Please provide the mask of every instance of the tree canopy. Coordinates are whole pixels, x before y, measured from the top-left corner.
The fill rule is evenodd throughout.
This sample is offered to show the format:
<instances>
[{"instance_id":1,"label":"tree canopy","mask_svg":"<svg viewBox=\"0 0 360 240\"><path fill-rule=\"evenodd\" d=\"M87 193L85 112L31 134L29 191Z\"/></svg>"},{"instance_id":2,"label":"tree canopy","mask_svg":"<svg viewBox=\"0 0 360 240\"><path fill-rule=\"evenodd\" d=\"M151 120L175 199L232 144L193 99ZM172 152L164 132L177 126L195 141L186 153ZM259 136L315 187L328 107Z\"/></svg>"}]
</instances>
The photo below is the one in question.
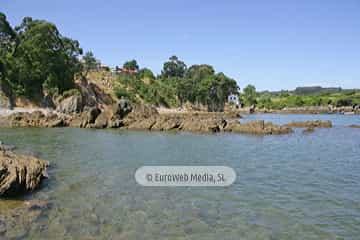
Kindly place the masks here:
<instances>
[{"instance_id":1,"label":"tree canopy","mask_svg":"<svg viewBox=\"0 0 360 240\"><path fill-rule=\"evenodd\" d=\"M93 53L91 51L87 51L89 52L86 52L82 59L83 61L83 66L85 73L85 77L91 69L92 70L98 69L100 63L99 62L95 57Z\"/></svg>"},{"instance_id":2,"label":"tree canopy","mask_svg":"<svg viewBox=\"0 0 360 240\"><path fill-rule=\"evenodd\" d=\"M245 103L245 104L250 105L256 104L256 90L255 86L251 85L247 85L243 90L243 99Z\"/></svg>"},{"instance_id":3,"label":"tree canopy","mask_svg":"<svg viewBox=\"0 0 360 240\"><path fill-rule=\"evenodd\" d=\"M171 56L169 59L169 61L165 62L163 66L162 75L164 78L175 77L184 77L184 75L186 71L186 65L183 61L179 60L177 56Z\"/></svg>"},{"instance_id":4,"label":"tree canopy","mask_svg":"<svg viewBox=\"0 0 360 240\"><path fill-rule=\"evenodd\" d=\"M138 65L136 60L134 59L129 61L128 61L123 64L123 68L129 70L138 71L139 69L139 65Z\"/></svg>"},{"instance_id":5,"label":"tree canopy","mask_svg":"<svg viewBox=\"0 0 360 240\"><path fill-rule=\"evenodd\" d=\"M73 87L75 73L80 72L81 68L78 56L83 54L78 42L69 38L62 36L54 24L43 20L34 20L29 17L24 18L21 24L13 29L7 21L4 14L0 14L0 38L1 46L7 46L1 48L0 54L1 54L2 75L1 80L2 85L8 85L13 93L30 97L38 96L43 94L43 90L63 92Z\"/></svg>"},{"instance_id":6,"label":"tree canopy","mask_svg":"<svg viewBox=\"0 0 360 240\"><path fill-rule=\"evenodd\" d=\"M20 24L13 29L4 14L0 13L0 79L1 87L7 95L21 95L29 97L41 97L46 92L53 92L62 93L74 87L74 81L75 75L83 71L87 72L93 69L98 69L99 63L92 52L87 52L80 63L79 58L82 54L79 42L63 36L54 24L43 20L36 20L26 16ZM186 102L208 106L208 111L222 111L228 95L232 93L237 93L239 89L235 80L222 73L216 73L214 68L210 65L204 64L193 65L189 67L176 56L172 56L163 65L161 75L155 76L151 70L146 68L140 69L136 59L125 62L123 68L131 71L123 71L119 76L119 82L116 86L115 92L119 96L127 96L134 99L140 97L142 101L165 106L177 106Z\"/></svg>"}]
</instances>

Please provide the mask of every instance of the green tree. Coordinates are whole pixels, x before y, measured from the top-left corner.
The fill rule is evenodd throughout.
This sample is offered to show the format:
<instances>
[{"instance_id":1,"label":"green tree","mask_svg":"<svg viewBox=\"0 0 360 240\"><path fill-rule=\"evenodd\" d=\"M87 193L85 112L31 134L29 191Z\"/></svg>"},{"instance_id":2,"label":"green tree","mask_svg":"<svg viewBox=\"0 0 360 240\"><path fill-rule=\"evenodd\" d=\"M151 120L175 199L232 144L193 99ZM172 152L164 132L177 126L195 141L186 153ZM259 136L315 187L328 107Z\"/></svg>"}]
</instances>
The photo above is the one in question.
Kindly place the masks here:
<instances>
[{"instance_id":1,"label":"green tree","mask_svg":"<svg viewBox=\"0 0 360 240\"><path fill-rule=\"evenodd\" d=\"M129 70L138 71L139 69L139 65L138 65L136 60L134 59L129 61L128 61L123 64L123 68Z\"/></svg>"},{"instance_id":2,"label":"green tree","mask_svg":"<svg viewBox=\"0 0 360 240\"><path fill-rule=\"evenodd\" d=\"M99 65L99 61L95 58L94 54L90 51L89 51L87 52L86 52L82 59L83 61L83 67L85 72L85 76L87 76L87 75L90 70L94 70L98 69Z\"/></svg>"},{"instance_id":3,"label":"green tree","mask_svg":"<svg viewBox=\"0 0 360 240\"><path fill-rule=\"evenodd\" d=\"M4 92L7 97L12 101L13 92L11 87L10 74L13 67L11 64L13 61L13 55L15 51L17 44L17 37L16 33L12 28L6 18L5 14L0 12L0 90Z\"/></svg>"},{"instance_id":4,"label":"green tree","mask_svg":"<svg viewBox=\"0 0 360 240\"><path fill-rule=\"evenodd\" d=\"M164 63L162 73L161 72L162 77L166 78L177 77L184 77L184 75L186 71L186 65L183 61L179 60L177 56L171 56L168 61Z\"/></svg>"},{"instance_id":5,"label":"green tree","mask_svg":"<svg viewBox=\"0 0 360 240\"><path fill-rule=\"evenodd\" d=\"M236 81L228 77L222 73L215 74L215 70L212 66L204 64L199 65L194 65L189 68L186 73L184 78L177 79L178 82L177 87L177 94L179 99L181 103L188 101L195 104L200 103L208 106L208 111L223 111L225 103L229 94L234 93L238 93L239 88L238 87Z\"/></svg>"},{"instance_id":6,"label":"green tree","mask_svg":"<svg viewBox=\"0 0 360 240\"><path fill-rule=\"evenodd\" d=\"M59 92L62 92L73 87L74 75L80 71L80 65L78 57L82 52L78 42L62 36L54 24L41 20L34 20L30 17L26 17L19 26L16 27L10 35L16 40L10 45L14 46L12 51L6 51L5 56L6 61L3 62L3 70L6 80L1 82L7 82L12 90L20 95L25 95L31 97L43 95L43 89L55 89ZM1 36L5 35L3 29L7 32L11 31L1 16ZM2 37L2 44L4 42Z\"/></svg>"},{"instance_id":7,"label":"green tree","mask_svg":"<svg viewBox=\"0 0 360 240\"><path fill-rule=\"evenodd\" d=\"M256 90L255 86L251 85L247 85L243 90L243 97L245 104L250 105L256 104Z\"/></svg>"},{"instance_id":8,"label":"green tree","mask_svg":"<svg viewBox=\"0 0 360 240\"><path fill-rule=\"evenodd\" d=\"M144 68L140 70L139 73L139 78L142 79L147 79L154 80L155 78L155 77L153 73L150 69L146 68Z\"/></svg>"}]
</instances>

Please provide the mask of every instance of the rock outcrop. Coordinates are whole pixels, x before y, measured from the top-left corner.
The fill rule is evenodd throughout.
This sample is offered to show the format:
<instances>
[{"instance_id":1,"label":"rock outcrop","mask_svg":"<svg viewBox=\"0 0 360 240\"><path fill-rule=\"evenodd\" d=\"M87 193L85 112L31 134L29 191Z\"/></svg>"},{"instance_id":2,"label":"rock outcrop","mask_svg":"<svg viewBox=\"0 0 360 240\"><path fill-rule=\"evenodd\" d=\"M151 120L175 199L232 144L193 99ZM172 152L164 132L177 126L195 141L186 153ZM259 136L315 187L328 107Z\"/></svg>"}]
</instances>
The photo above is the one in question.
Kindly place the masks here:
<instances>
[{"instance_id":1,"label":"rock outcrop","mask_svg":"<svg viewBox=\"0 0 360 240\"><path fill-rule=\"evenodd\" d=\"M258 121L253 121L245 123L235 122L230 123L226 126L225 131L228 132L240 133L251 134L269 135L274 134L287 134L292 132L291 128L287 126L282 126L276 125L270 122L266 122L262 120L256 120Z\"/></svg>"},{"instance_id":2,"label":"rock outcrop","mask_svg":"<svg viewBox=\"0 0 360 240\"><path fill-rule=\"evenodd\" d=\"M66 126L84 128L122 128L132 130L170 131L204 132L202 133L224 132L245 133L252 134L284 134L292 132L291 126L279 126L269 122L257 121L246 123L241 123L232 120L240 118L237 112L226 113L206 112L182 113L177 113L159 114L157 110L153 106L145 105L137 105L131 106L127 100L121 99L119 102L101 109L97 107L86 107L83 112L71 115L63 114L43 114L42 112L24 113L19 113L10 115L8 121L12 127L64 127Z\"/></svg>"},{"instance_id":3,"label":"rock outcrop","mask_svg":"<svg viewBox=\"0 0 360 240\"><path fill-rule=\"evenodd\" d=\"M10 151L0 151L0 196L13 196L25 193L31 191L35 190L40 184L42 179L47 178L47 173L46 171L49 163L43 160L30 156L19 155L14 153Z\"/></svg>"},{"instance_id":4,"label":"rock outcrop","mask_svg":"<svg viewBox=\"0 0 360 240\"><path fill-rule=\"evenodd\" d=\"M109 106L113 104L115 102L109 94L108 94L96 84L89 82L91 83L84 81L86 82L82 82L78 83L78 89L82 97L82 101L84 105L84 106L91 107L98 107Z\"/></svg>"},{"instance_id":5,"label":"rock outcrop","mask_svg":"<svg viewBox=\"0 0 360 240\"><path fill-rule=\"evenodd\" d=\"M3 92L2 91L0 86L0 108L5 108L7 109L11 108L10 99L8 97L7 98Z\"/></svg>"},{"instance_id":6,"label":"rock outcrop","mask_svg":"<svg viewBox=\"0 0 360 240\"><path fill-rule=\"evenodd\" d=\"M160 115L155 107L143 104L139 104L132 106L126 99L121 99L117 102L111 105L102 105L102 108L97 106L91 107L86 106L82 112L76 114L76 102L75 98L70 98L75 101L69 101L68 107L64 107L64 112L72 112L72 114L67 114L55 113L45 114L41 112L25 113L19 113L10 115L8 121L11 127L64 127L66 126L84 128L121 128L133 130L168 131L180 131L209 133L216 132L227 132L257 134L284 134L292 132L291 125L287 126L279 126L268 122L260 121L256 121L245 123L241 123L231 120L239 119L239 112L235 111L226 113L210 112L161 113ZM296 123L291 124L298 126L302 124L306 126L324 126L326 123L314 121L316 122Z\"/></svg>"},{"instance_id":7,"label":"rock outcrop","mask_svg":"<svg viewBox=\"0 0 360 240\"><path fill-rule=\"evenodd\" d=\"M130 122L125 122L129 125L125 125L127 129L136 130L166 131L170 131L173 130L177 131L200 132L218 132L223 130L225 125L226 125L226 121L220 117L208 117L196 115L168 114L170 115L156 115L145 118L139 119L128 124Z\"/></svg>"},{"instance_id":8,"label":"rock outcrop","mask_svg":"<svg viewBox=\"0 0 360 240\"><path fill-rule=\"evenodd\" d=\"M287 124L284 125L284 126L296 128L310 128L308 127L317 128L330 128L332 127L332 123L333 122L329 121L313 120L315 121L311 121L295 122L291 122Z\"/></svg>"},{"instance_id":9,"label":"rock outcrop","mask_svg":"<svg viewBox=\"0 0 360 240\"><path fill-rule=\"evenodd\" d=\"M353 125L349 125L348 127L353 128L360 128L360 125L351 124Z\"/></svg>"},{"instance_id":10,"label":"rock outcrop","mask_svg":"<svg viewBox=\"0 0 360 240\"><path fill-rule=\"evenodd\" d=\"M54 113L44 114L44 113L40 111L36 111L31 113L27 112L18 112L6 117L0 118L0 126L5 127L59 127L68 126L69 116L63 115L59 115Z\"/></svg>"},{"instance_id":11,"label":"rock outcrop","mask_svg":"<svg viewBox=\"0 0 360 240\"><path fill-rule=\"evenodd\" d=\"M72 95L74 96L70 96L62 100L57 107L57 109L56 110L61 113L68 114L78 113L82 112L82 111L84 107L83 101L81 96L77 95Z\"/></svg>"}]
</instances>

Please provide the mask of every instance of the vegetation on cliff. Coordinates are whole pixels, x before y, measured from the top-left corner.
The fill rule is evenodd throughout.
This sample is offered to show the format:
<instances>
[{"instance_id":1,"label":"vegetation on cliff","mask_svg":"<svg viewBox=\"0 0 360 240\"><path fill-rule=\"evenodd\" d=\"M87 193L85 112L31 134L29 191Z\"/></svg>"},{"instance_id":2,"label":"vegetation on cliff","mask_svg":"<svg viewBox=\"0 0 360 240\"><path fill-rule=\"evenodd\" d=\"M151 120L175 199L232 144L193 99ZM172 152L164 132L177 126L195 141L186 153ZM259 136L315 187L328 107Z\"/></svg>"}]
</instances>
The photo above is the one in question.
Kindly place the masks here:
<instances>
[{"instance_id":1,"label":"vegetation on cliff","mask_svg":"<svg viewBox=\"0 0 360 240\"><path fill-rule=\"evenodd\" d=\"M136 74L132 74L124 72L118 75L118 85L114 88L118 97L122 96L131 98L132 100L143 99L145 102L168 107L177 107L187 102L207 106L209 111L222 111L228 95L232 93L238 93L239 89L235 80L230 78L222 73L216 73L213 67L205 64L197 65L193 65L187 68L186 64L175 56L171 56L168 61L164 63L162 71L160 75L155 77L151 70L147 69L140 69ZM136 62L132 64L138 65Z\"/></svg>"},{"instance_id":2,"label":"vegetation on cliff","mask_svg":"<svg viewBox=\"0 0 360 240\"><path fill-rule=\"evenodd\" d=\"M92 52L88 52L80 59L82 52L79 42L62 35L54 24L43 20L35 20L30 17L25 17L20 25L13 28L7 20L5 14L0 13L0 88L11 100L17 96L24 96L31 99L42 99L45 94L56 95L66 93L73 89L76 76L87 77L89 72L101 69L100 61L97 60ZM221 73L216 73L213 67L209 65L194 65L187 68L186 64L173 55L164 65L162 72L159 76L155 76L150 69L140 69L136 60L131 60L123 64L121 72L117 72L114 90L116 97L125 97L137 102L143 102L166 107L175 107L187 102L207 106L209 111L222 111L227 98L230 93L238 93L238 88L236 81Z\"/></svg>"},{"instance_id":3,"label":"vegetation on cliff","mask_svg":"<svg viewBox=\"0 0 360 240\"><path fill-rule=\"evenodd\" d=\"M78 42L62 35L54 24L43 20L35 20L30 17L25 17L20 25L12 28L8 22L4 14L0 12L0 69L1 73L0 78L2 90L10 97L16 95L20 95L32 98L42 97L44 92L56 92L61 93L74 87L74 76L81 71L81 65L78 59L82 52Z\"/></svg>"}]
</instances>

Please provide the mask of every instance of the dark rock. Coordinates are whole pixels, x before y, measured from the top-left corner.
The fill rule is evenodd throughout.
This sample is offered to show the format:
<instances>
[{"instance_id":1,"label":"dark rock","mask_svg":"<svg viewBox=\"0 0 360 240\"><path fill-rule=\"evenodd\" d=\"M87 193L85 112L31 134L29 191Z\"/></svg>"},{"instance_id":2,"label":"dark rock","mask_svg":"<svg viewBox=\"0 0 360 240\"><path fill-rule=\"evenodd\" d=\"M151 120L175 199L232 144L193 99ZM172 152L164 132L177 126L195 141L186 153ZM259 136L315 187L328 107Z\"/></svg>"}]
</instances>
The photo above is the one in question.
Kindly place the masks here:
<instances>
[{"instance_id":1,"label":"dark rock","mask_svg":"<svg viewBox=\"0 0 360 240\"><path fill-rule=\"evenodd\" d=\"M121 119L123 118L132 111L132 109L131 105L129 101L125 99L120 99L115 105L114 103L113 110L113 114L117 116Z\"/></svg>"},{"instance_id":2,"label":"dark rock","mask_svg":"<svg viewBox=\"0 0 360 240\"><path fill-rule=\"evenodd\" d=\"M105 109L105 110L101 112L99 116L96 118L95 122L92 126L92 127L97 128L105 128L107 127L109 122L113 115L111 109Z\"/></svg>"},{"instance_id":3,"label":"dark rock","mask_svg":"<svg viewBox=\"0 0 360 240\"><path fill-rule=\"evenodd\" d=\"M52 121L47 124L47 127L55 128L56 127L65 127L67 125L64 120L65 119L63 119L59 118L61 119L56 119Z\"/></svg>"},{"instance_id":4,"label":"dark rock","mask_svg":"<svg viewBox=\"0 0 360 240\"><path fill-rule=\"evenodd\" d=\"M100 109L96 107L92 107L88 112L87 117L88 115L88 123L92 123L91 124L95 123L95 122L97 118L101 113L101 110Z\"/></svg>"},{"instance_id":5,"label":"dark rock","mask_svg":"<svg viewBox=\"0 0 360 240\"><path fill-rule=\"evenodd\" d=\"M251 114L255 113L256 106L255 105L251 105L249 109L249 113Z\"/></svg>"},{"instance_id":6,"label":"dark rock","mask_svg":"<svg viewBox=\"0 0 360 240\"><path fill-rule=\"evenodd\" d=\"M360 125L358 125L352 124L354 125L350 125L347 127L354 128L360 128Z\"/></svg>"},{"instance_id":7,"label":"dark rock","mask_svg":"<svg viewBox=\"0 0 360 240\"><path fill-rule=\"evenodd\" d=\"M42 103L42 106L46 108L56 108L56 107L51 95L48 95L44 96Z\"/></svg>"}]
</instances>

